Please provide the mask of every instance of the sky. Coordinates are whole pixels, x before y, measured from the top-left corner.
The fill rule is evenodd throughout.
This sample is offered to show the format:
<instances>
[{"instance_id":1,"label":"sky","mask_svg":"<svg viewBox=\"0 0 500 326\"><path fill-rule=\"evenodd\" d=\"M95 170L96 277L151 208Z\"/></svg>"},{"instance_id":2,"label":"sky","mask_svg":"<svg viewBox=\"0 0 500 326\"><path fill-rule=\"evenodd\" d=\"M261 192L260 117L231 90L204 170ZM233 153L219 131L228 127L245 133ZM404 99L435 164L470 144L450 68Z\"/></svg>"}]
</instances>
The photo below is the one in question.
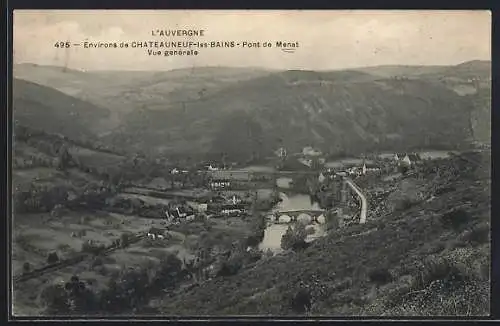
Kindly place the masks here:
<instances>
[{"instance_id":1,"label":"sky","mask_svg":"<svg viewBox=\"0 0 500 326\"><path fill-rule=\"evenodd\" d=\"M491 13L487 11L337 11L307 11L303 10L281 11L228 10L224 11L206 10L148 10L15 10L13 24L13 63L33 63L43 65L54 65L83 70L168 70L198 66L216 66L259 67L274 69L330 70L379 65L450 65L472 60L491 60ZM274 46L276 41L299 42L299 47L291 54L276 48L247 48L199 49L197 56L149 56L146 49L116 48L85 49L81 46L72 46L68 49L55 48L54 43L67 40L72 43L91 42L172 41L200 41L271 42ZM152 30L182 29L203 29L205 35L201 37L169 37L151 36Z\"/></svg>"}]
</instances>

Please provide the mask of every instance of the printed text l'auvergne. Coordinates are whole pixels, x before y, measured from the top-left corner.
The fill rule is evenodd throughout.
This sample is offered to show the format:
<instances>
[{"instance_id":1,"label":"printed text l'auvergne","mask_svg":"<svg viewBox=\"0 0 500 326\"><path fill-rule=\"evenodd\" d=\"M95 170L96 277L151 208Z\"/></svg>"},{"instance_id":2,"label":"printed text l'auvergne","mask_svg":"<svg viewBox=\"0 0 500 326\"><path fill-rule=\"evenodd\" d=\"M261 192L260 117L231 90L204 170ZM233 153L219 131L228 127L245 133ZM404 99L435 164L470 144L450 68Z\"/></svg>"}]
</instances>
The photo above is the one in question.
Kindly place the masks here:
<instances>
[{"instance_id":1,"label":"printed text l'auvergne","mask_svg":"<svg viewBox=\"0 0 500 326\"><path fill-rule=\"evenodd\" d=\"M151 30L151 36L175 37L183 37L190 36L188 37L199 36L204 36L205 34L205 30L193 29L155 29Z\"/></svg>"}]
</instances>

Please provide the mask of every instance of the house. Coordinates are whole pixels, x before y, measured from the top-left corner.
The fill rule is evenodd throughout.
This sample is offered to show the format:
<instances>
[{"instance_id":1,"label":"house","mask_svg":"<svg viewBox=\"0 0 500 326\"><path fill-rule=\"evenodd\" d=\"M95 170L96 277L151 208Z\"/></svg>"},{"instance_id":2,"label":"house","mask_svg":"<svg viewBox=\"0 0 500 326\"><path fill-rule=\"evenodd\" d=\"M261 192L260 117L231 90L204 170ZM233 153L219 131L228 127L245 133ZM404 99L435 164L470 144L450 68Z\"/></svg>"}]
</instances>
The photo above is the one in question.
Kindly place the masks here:
<instances>
[{"instance_id":1,"label":"house","mask_svg":"<svg viewBox=\"0 0 500 326\"><path fill-rule=\"evenodd\" d=\"M402 160L406 155L406 153L398 153L394 154L394 158L393 156L394 161L398 162Z\"/></svg>"},{"instance_id":2,"label":"house","mask_svg":"<svg viewBox=\"0 0 500 326\"><path fill-rule=\"evenodd\" d=\"M165 213L168 220L172 221L174 220L185 219L193 215L194 215L194 211L191 209L187 208L183 206L176 206L178 207L168 209Z\"/></svg>"},{"instance_id":3,"label":"house","mask_svg":"<svg viewBox=\"0 0 500 326\"><path fill-rule=\"evenodd\" d=\"M210 180L209 185L211 189L227 189L237 183L246 182L250 181L252 178L252 173L247 171L233 170L220 170L216 171L212 171L210 174Z\"/></svg>"},{"instance_id":4,"label":"house","mask_svg":"<svg viewBox=\"0 0 500 326\"><path fill-rule=\"evenodd\" d=\"M242 201L241 197L236 195L232 195L228 200L230 203L234 205L242 203Z\"/></svg>"},{"instance_id":5,"label":"house","mask_svg":"<svg viewBox=\"0 0 500 326\"><path fill-rule=\"evenodd\" d=\"M218 171L219 169L219 167L215 166L214 166L211 164L207 166L207 169L210 171Z\"/></svg>"},{"instance_id":6,"label":"house","mask_svg":"<svg viewBox=\"0 0 500 326\"><path fill-rule=\"evenodd\" d=\"M419 162L421 161L421 159L419 155L415 153L411 154L406 154L401 160L401 162L408 166L413 166Z\"/></svg>"},{"instance_id":7,"label":"house","mask_svg":"<svg viewBox=\"0 0 500 326\"><path fill-rule=\"evenodd\" d=\"M366 174L379 172L381 169L376 164L370 163L364 163L362 167L362 175L366 175Z\"/></svg>"},{"instance_id":8,"label":"house","mask_svg":"<svg viewBox=\"0 0 500 326\"><path fill-rule=\"evenodd\" d=\"M216 180L211 180L209 184L209 187L214 190L226 189L230 187L231 186L231 182L229 180L223 179L214 179Z\"/></svg>"},{"instance_id":9,"label":"house","mask_svg":"<svg viewBox=\"0 0 500 326\"><path fill-rule=\"evenodd\" d=\"M314 147L309 146L304 148L303 149L302 154L305 156L321 156L322 154L322 152L313 148Z\"/></svg>"},{"instance_id":10,"label":"house","mask_svg":"<svg viewBox=\"0 0 500 326\"><path fill-rule=\"evenodd\" d=\"M218 163L214 162L212 162L205 166L208 171L217 171L224 170L225 168L225 164Z\"/></svg>"},{"instance_id":11,"label":"house","mask_svg":"<svg viewBox=\"0 0 500 326\"><path fill-rule=\"evenodd\" d=\"M207 210L208 204L206 203L191 203L190 205L192 209L200 213L205 213Z\"/></svg>"},{"instance_id":12,"label":"house","mask_svg":"<svg viewBox=\"0 0 500 326\"><path fill-rule=\"evenodd\" d=\"M275 151L275 153L278 157L283 158L287 156L287 152L285 148L284 147L280 147L279 149Z\"/></svg>"}]
</instances>

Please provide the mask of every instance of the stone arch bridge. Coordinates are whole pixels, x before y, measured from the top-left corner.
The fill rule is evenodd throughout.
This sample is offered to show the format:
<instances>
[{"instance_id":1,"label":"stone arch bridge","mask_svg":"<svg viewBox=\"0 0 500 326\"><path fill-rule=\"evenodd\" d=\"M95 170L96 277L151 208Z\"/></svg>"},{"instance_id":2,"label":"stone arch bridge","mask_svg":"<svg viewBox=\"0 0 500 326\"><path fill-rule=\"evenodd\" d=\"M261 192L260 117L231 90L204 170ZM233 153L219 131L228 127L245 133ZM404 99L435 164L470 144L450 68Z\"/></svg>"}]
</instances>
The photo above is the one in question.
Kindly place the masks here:
<instances>
[{"instance_id":1,"label":"stone arch bridge","mask_svg":"<svg viewBox=\"0 0 500 326\"><path fill-rule=\"evenodd\" d=\"M326 211L324 210L291 210L289 211L284 211L274 212L272 221L276 223L278 223L280 219L280 217L287 216L291 218L291 221L286 223L292 223L297 221L299 216L303 215L307 215L311 218L312 222L318 222L318 218L322 215L326 218Z\"/></svg>"}]
</instances>

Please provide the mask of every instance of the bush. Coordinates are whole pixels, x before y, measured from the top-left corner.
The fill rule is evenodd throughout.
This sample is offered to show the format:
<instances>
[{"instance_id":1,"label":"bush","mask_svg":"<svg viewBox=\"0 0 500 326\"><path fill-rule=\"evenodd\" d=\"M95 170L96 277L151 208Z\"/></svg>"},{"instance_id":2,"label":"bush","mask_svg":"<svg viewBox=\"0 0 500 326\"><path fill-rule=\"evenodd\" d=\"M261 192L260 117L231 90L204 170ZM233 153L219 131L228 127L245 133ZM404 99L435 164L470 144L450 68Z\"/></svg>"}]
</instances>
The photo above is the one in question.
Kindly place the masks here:
<instances>
[{"instance_id":1,"label":"bush","mask_svg":"<svg viewBox=\"0 0 500 326\"><path fill-rule=\"evenodd\" d=\"M122 233L120 237L120 243L123 248L125 248L129 246L130 244L130 238L129 234L125 233Z\"/></svg>"},{"instance_id":2,"label":"bush","mask_svg":"<svg viewBox=\"0 0 500 326\"><path fill-rule=\"evenodd\" d=\"M103 261L101 257L95 257L92 263L92 267L95 268L93 267L101 266L103 265Z\"/></svg>"},{"instance_id":3,"label":"bush","mask_svg":"<svg viewBox=\"0 0 500 326\"><path fill-rule=\"evenodd\" d=\"M444 226L446 227L450 227L457 231L460 229L472 219L472 218L469 213L462 209L455 209L443 215L442 214L441 220Z\"/></svg>"},{"instance_id":4,"label":"bush","mask_svg":"<svg viewBox=\"0 0 500 326\"><path fill-rule=\"evenodd\" d=\"M311 296L310 292L306 289L305 288L301 288L292 296L291 300L290 305L293 311L301 314L310 311L312 303Z\"/></svg>"},{"instance_id":5,"label":"bush","mask_svg":"<svg viewBox=\"0 0 500 326\"><path fill-rule=\"evenodd\" d=\"M463 239L472 245L478 245L483 244L489 242L490 232L490 226L486 223L481 223L477 225L472 229L473 230L468 231L463 235Z\"/></svg>"},{"instance_id":6,"label":"bush","mask_svg":"<svg viewBox=\"0 0 500 326\"><path fill-rule=\"evenodd\" d=\"M29 262L25 262L23 265L23 273L29 273L31 270L31 264Z\"/></svg>"},{"instance_id":7,"label":"bush","mask_svg":"<svg viewBox=\"0 0 500 326\"><path fill-rule=\"evenodd\" d=\"M368 276L370 281L370 282L374 283L378 285L383 285L388 283L392 281L393 277L391 273L385 268L381 268L379 269L375 269L369 272Z\"/></svg>"},{"instance_id":8,"label":"bush","mask_svg":"<svg viewBox=\"0 0 500 326\"><path fill-rule=\"evenodd\" d=\"M47 258L47 263L49 264L53 264L59 262L59 258L56 252L53 252L49 254Z\"/></svg>"},{"instance_id":9,"label":"bush","mask_svg":"<svg viewBox=\"0 0 500 326\"><path fill-rule=\"evenodd\" d=\"M281 242L281 248L285 250L292 249L300 249L305 246L305 240L307 236L306 232L305 227L302 223L296 223L295 227L289 226L286 232L282 237Z\"/></svg>"},{"instance_id":10,"label":"bush","mask_svg":"<svg viewBox=\"0 0 500 326\"><path fill-rule=\"evenodd\" d=\"M68 301L67 294L62 284L54 284L48 286L43 289L40 298L42 303L45 307L46 314L54 315L68 313L70 308Z\"/></svg>"},{"instance_id":11,"label":"bush","mask_svg":"<svg viewBox=\"0 0 500 326\"><path fill-rule=\"evenodd\" d=\"M429 258L424 262L423 267L421 272L414 280L413 286L414 290L423 289L430 284L435 281L442 281L446 283L453 281L462 281L468 278L460 269L457 265L451 262L445 258Z\"/></svg>"},{"instance_id":12,"label":"bush","mask_svg":"<svg viewBox=\"0 0 500 326\"><path fill-rule=\"evenodd\" d=\"M82 242L82 247L81 252L90 253L96 255L98 255L106 249L106 246L103 244L99 245L95 244L92 244L88 242L84 242L83 244Z\"/></svg>"}]
</instances>

